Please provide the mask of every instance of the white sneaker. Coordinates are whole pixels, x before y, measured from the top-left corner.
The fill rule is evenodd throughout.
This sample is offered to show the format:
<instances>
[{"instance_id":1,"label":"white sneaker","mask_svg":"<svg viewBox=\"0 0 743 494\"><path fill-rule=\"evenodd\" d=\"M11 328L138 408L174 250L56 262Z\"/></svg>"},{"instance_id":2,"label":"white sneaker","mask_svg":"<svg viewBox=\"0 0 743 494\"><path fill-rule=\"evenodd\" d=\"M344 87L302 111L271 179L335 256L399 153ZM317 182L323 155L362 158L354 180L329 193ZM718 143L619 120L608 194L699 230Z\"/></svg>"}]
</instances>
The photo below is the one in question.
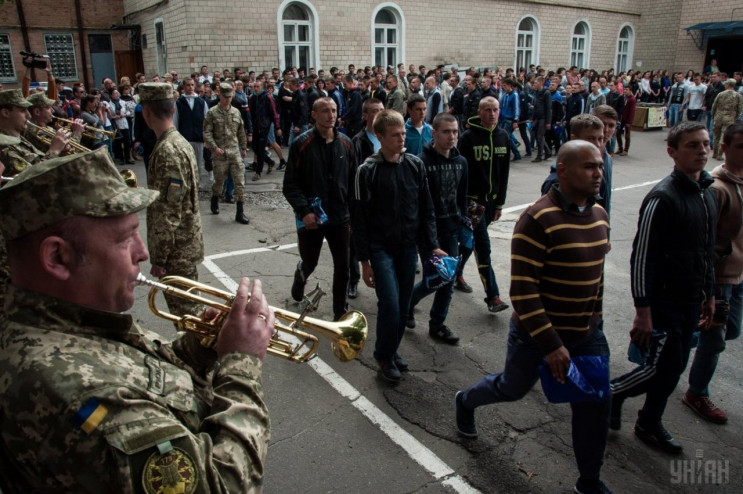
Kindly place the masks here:
<instances>
[{"instance_id":1,"label":"white sneaker","mask_svg":"<svg viewBox=\"0 0 743 494\"><path fill-rule=\"evenodd\" d=\"M213 184L214 180L215 182L214 175L213 171L209 171L209 179Z\"/></svg>"}]
</instances>

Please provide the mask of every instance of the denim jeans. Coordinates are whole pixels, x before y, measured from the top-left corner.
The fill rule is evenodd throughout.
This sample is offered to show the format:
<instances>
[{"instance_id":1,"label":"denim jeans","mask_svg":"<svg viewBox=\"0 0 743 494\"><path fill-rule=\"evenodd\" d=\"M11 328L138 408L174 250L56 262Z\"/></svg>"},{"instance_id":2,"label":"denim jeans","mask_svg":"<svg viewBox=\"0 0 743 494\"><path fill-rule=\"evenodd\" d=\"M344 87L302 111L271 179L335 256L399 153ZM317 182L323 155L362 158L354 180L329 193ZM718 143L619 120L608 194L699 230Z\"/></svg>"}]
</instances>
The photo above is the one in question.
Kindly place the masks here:
<instances>
[{"instance_id":1,"label":"denim jeans","mask_svg":"<svg viewBox=\"0 0 743 494\"><path fill-rule=\"evenodd\" d=\"M701 309L700 305L683 305L657 304L651 307L653 328L667 332L667 337L659 348L651 349L651 355L654 351L660 354L652 365L641 365L629 373L612 380L612 394L614 400L625 400L626 398L646 394L645 402L638 414L638 422L644 429L653 429L660 424L668 399L673 392L688 362L693 334L698 325Z\"/></svg>"},{"instance_id":2,"label":"denim jeans","mask_svg":"<svg viewBox=\"0 0 743 494\"><path fill-rule=\"evenodd\" d=\"M513 133L513 125L514 121L510 119L504 119L499 123L499 128L506 131L508 133L509 137L511 151L514 153L514 158L519 158L521 157L520 153L518 149L517 141Z\"/></svg>"},{"instance_id":3,"label":"denim jeans","mask_svg":"<svg viewBox=\"0 0 743 494\"><path fill-rule=\"evenodd\" d=\"M491 249L490 240L487 229L492 220L495 210L495 203L491 201L486 204L486 208L481 221L474 230L473 235L473 244L478 271L485 290L486 296L485 301L487 302L500 294L495 275L492 267L491 256ZM461 276L463 272L463 268L473 251L460 244L459 249L462 256L462 260L457 275Z\"/></svg>"},{"instance_id":4,"label":"denim jeans","mask_svg":"<svg viewBox=\"0 0 743 494\"><path fill-rule=\"evenodd\" d=\"M741 333L741 325L743 314L743 283L737 285L725 284L716 286L716 303L725 300L730 304L730 309L725 326L700 331L698 343L689 374L689 391L696 395L709 397L709 385L715 372L719 357L726 347L726 341L738 338Z\"/></svg>"},{"instance_id":5,"label":"denim jeans","mask_svg":"<svg viewBox=\"0 0 743 494\"><path fill-rule=\"evenodd\" d=\"M472 409L484 405L501 402L510 402L519 400L530 390L539 379L538 367L543 363L544 355L539 347L529 335L516 327L510 319L505 368L501 373L487 375L463 393L462 402L465 407ZM599 479L608 431L608 420L611 399L601 402L579 402L571 403L572 413L572 436L574 452L581 477L587 479ZM565 345L571 356L609 356L609 347L602 329L603 322L588 338Z\"/></svg>"},{"instance_id":6,"label":"denim jeans","mask_svg":"<svg viewBox=\"0 0 743 494\"><path fill-rule=\"evenodd\" d=\"M234 181L232 177L232 174L230 170L228 170L226 177L224 181L222 189L222 193L226 199L234 196ZM238 201L242 201L242 199L238 199Z\"/></svg>"},{"instance_id":7,"label":"denim jeans","mask_svg":"<svg viewBox=\"0 0 743 494\"><path fill-rule=\"evenodd\" d=\"M672 104L669 106L668 113L669 127L672 127L683 120L683 112L682 105L678 104Z\"/></svg>"},{"instance_id":8,"label":"denim jeans","mask_svg":"<svg viewBox=\"0 0 743 494\"><path fill-rule=\"evenodd\" d=\"M429 329L437 329L444 325L448 312L452 297L453 289L453 282L434 290L427 288L422 280L414 285L411 299L409 313L413 313L413 308L424 298L432 293L435 293L434 300L429 313L430 318L429 323ZM458 256L458 232L451 232L451 233L439 235L438 240L440 247L450 256L454 257Z\"/></svg>"},{"instance_id":9,"label":"denim jeans","mask_svg":"<svg viewBox=\"0 0 743 494\"><path fill-rule=\"evenodd\" d=\"M522 121L524 122L519 122L519 129L520 135L526 149L526 155L531 155L532 151L532 142L528 130L526 121Z\"/></svg>"},{"instance_id":10,"label":"denim jeans","mask_svg":"<svg viewBox=\"0 0 743 494\"><path fill-rule=\"evenodd\" d=\"M300 131L299 132L295 132L295 126L291 126L291 130L289 136L287 146L290 147L296 138L297 137L301 134L308 130L308 125L304 125L300 127Z\"/></svg>"},{"instance_id":11,"label":"denim jeans","mask_svg":"<svg viewBox=\"0 0 743 494\"><path fill-rule=\"evenodd\" d=\"M377 334L374 357L378 362L390 361L396 353L405 330L405 322L409 306L414 282L417 259L416 246L406 246L388 247L373 243L370 247L370 261L375 277L378 313L376 330Z\"/></svg>"}]
</instances>

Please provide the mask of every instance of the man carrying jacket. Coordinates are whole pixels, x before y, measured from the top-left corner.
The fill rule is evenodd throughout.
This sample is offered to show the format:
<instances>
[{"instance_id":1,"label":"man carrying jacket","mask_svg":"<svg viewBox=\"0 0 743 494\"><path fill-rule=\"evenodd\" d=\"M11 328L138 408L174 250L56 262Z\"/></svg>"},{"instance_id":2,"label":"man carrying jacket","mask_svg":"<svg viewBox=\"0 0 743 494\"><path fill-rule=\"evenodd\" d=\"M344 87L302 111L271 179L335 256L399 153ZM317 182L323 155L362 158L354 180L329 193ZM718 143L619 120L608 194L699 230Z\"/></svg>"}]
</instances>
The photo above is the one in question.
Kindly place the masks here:
<instances>
[{"instance_id":1,"label":"man carrying jacket","mask_svg":"<svg viewBox=\"0 0 743 494\"><path fill-rule=\"evenodd\" d=\"M349 280L350 192L356 169L354 148L350 138L337 132L335 125L337 117L337 106L331 98L323 97L316 101L312 111L316 123L313 129L298 136L291 146L283 184L283 193L302 225L298 230L298 244L300 257L294 277L291 293L292 298L299 303L303 298L306 281L317 265L324 238L328 243L334 264L333 285L333 312L336 319L346 313L346 294ZM321 222L320 211L312 205L317 198L328 220Z\"/></svg>"},{"instance_id":2,"label":"man carrying jacket","mask_svg":"<svg viewBox=\"0 0 743 494\"><path fill-rule=\"evenodd\" d=\"M497 100L491 96L480 99L478 117L473 117L468 120L469 129L460 138L458 149L468 164L468 208L470 212L481 209L476 218L470 213L474 229L474 250L478 269L486 294L485 301L490 312L499 312L509 307L502 301L491 262L490 239L487 230L489 224L500 219L505 201L510 165L509 137L505 131L497 127L500 108ZM461 246L462 258L458 275L462 276L463 268L472 251Z\"/></svg>"}]
</instances>

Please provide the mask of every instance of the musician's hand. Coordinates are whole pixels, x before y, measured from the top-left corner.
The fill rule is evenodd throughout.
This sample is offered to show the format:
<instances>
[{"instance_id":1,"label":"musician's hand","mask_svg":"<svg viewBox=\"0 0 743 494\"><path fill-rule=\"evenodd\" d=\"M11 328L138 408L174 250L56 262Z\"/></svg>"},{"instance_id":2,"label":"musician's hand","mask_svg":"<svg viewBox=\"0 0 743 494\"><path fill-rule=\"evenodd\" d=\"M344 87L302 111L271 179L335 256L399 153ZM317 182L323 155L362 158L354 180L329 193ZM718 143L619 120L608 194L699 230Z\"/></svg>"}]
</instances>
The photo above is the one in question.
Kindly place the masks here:
<instances>
[{"instance_id":1,"label":"musician's hand","mask_svg":"<svg viewBox=\"0 0 743 494\"><path fill-rule=\"evenodd\" d=\"M242 278L230 311L222 327L217 339L216 351L220 358L229 353L237 352L253 355L263 360L266 354L268 343L273 333L275 320L273 311L269 306L262 290L261 280L254 280L251 285L249 278Z\"/></svg>"},{"instance_id":2,"label":"musician's hand","mask_svg":"<svg viewBox=\"0 0 743 494\"><path fill-rule=\"evenodd\" d=\"M156 265L153 264L151 267L150 274L158 278L161 278L166 275L166 271L165 267L160 266Z\"/></svg>"},{"instance_id":3,"label":"musician's hand","mask_svg":"<svg viewBox=\"0 0 743 494\"><path fill-rule=\"evenodd\" d=\"M375 283L375 276L372 268L369 261L361 261L362 273L362 279L367 286L371 288L375 288L376 284Z\"/></svg>"},{"instance_id":4,"label":"musician's hand","mask_svg":"<svg viewBox=\"0 0 743 494\"><path fill-rule=\"evenodd\" d=\"M66 147L68 143L68 139L66 134L63 129L59 129L56 133L49 146L49 151L59 155Z\"/></svg>"},{"instance_id":5,"label":"musician's hand","mask_svg":"<svg viewBox=\"0 0 743 494\"><path fill-rule=\"evenodd\" d=\"M84 122L83 120L78 118L79 119L74 119L72 124L71 125L71 129L73 134L81 134L83 133L85 129Z\"/></svg>"},{"instance_id":6,"label":"musician's hand","mask_svg":"<svg viewBox=\"0 0 743 494\"><path fill-rule=\"evenodd\" d=\"M318 229L317 218L317 216L313 213L309 213L303 217L302 220L305 226L308 230L311 230Z\"/></svg>"},{"instance_id":7,"label":"musician's hand","mask_svg":"<svg viewBox=\"0 0 743 494\"><path fill-rule=\"evenodd\" d=\"M545 358L550 368L552 374L555 379L562 384L564 384L566 375L570 365L570 355L568 351L564 346L561 346L546 356Z\"/></svg>"}]
</instances>

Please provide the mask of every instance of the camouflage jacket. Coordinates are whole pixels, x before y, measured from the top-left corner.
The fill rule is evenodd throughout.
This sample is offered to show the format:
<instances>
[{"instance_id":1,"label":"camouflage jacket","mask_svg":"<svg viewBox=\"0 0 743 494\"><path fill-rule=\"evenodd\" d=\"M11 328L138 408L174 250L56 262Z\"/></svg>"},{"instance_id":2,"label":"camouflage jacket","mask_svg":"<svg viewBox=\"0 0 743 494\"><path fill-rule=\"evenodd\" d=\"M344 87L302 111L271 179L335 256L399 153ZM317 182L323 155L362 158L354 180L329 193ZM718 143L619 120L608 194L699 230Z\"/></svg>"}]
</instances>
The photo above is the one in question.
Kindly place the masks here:
<instances>
[{"instance_id":1,"label":"camouflage jacket","mask_svg":"<svg viewBox=\"0 0 743 494\"><path fill-rule=\"evenodd\" d=\"M24 170L29 166L50 158L58 156L53 153L46 153L42 152L22 136L14 137L0 132L0 160L5 166L4 176L12 177Z\"/></svg>"},{"instance_id":2,"label":"camouflage jacket","mask_svg":"<svg viewBox=\"0 0 743 494\"><path fill-rule=\"evenodd\" d=\"M154 334L145 334L128 315L92 310L9 285L6 303L8 322L0 337L0 476L4 494L39 492L111 493L198 492L261 492L265 458L269 439L269 416L263 400L261 381L262 362L253 356L233 352L217 360L214 352L199 346L194 337L185 334L170 344L161 343Z\"/></svg>"},{"instance_id":3,"label":"camouflage jacket","mask_svg":"<svg viewBox=\"0 0 743 494\"><path fill-rule=\"evenodd\" d=\"M712 114L715 119L727 117L729 120L734 121L737 116L743 113L743 97L734 90L727 89L716 96L712 108Z\"/></svg>"},{"instance_id":4,"label":"camouflage jacket","mask_svg":"<svg viewBox=\"0 0 743 494\"><path fill-rule=\"evenodd\" d=\"M203 131L204 141L208 148L212 150L220 148L227 152L233 152L243 150L247 148L247 138L243 123L242 117L239 110L231 106L228 110L223 110L218 104L209 110L205 118Z\"/></svg>"},{"instance_id":5,"label":"camouflage jacket","mask_svg":"<svg viewBox=\"0 0 743 494\"><path fill-rule=\"evenodd\" d=\"M150 158L148 170L148 188L160 191L160 197L147 208L147 227L148 247L153 265L165 267L183 264L195 265L204 259L204 246L198 200L198 175L195 155L191 146L174 127L165 131L156 143Z\"/></svg>"}]
</instances>

